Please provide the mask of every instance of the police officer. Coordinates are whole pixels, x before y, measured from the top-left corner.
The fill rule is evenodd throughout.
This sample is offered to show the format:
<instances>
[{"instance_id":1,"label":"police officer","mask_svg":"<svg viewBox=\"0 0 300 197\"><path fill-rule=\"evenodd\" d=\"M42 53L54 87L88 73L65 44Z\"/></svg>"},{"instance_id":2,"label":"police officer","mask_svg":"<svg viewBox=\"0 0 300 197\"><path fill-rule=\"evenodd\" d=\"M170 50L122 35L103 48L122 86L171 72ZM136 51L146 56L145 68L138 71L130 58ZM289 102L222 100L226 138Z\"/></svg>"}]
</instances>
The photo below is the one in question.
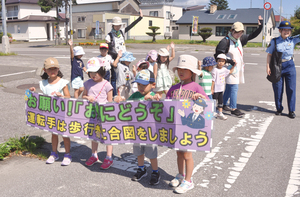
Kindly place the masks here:
<instances>
[{"instance_id":1,"label":"police officer","mask_svg":"<svg viewBox=\"0 0 300 197\"><path fill-rule=\"evenodd\" d=\"M282 64L281 79L276 83L272 83L274 94L275 100L276 110L277 108L276 115L281 115L283 108L282 104L283 90L284 81L285 81L286 91L288 102L288 108L289 112L288 117L294 119L296 116L294 112L295 111L296 95L296 72L295 65L293 59L293 51L296 44L300 42L299 35L290 38L292 28L290 21L282 21L278 27L280 34L282 35L276 38L276 47L273 40L271 41L269 46L266 51L268 53L267 58L267 63L266 70L268 75L272 74L271 73L269 65L273 51L276 48L278 52L282 52Z\"/></svg>"}]
</instances>

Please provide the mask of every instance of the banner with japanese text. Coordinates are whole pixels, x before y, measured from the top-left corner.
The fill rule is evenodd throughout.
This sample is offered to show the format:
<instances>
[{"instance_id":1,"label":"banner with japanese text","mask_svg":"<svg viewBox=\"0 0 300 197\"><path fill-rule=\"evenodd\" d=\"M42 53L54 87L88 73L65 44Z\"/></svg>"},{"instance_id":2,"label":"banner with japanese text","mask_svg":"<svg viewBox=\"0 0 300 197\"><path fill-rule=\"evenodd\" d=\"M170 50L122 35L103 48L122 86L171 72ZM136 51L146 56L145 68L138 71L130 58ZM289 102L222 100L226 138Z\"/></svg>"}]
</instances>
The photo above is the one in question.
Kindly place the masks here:
<instances>
[{"instance_id":1,"label":"banner with japanese text","mask_svg":"<svg viewBox=\"0 0 300 197\"><path fill-rule=\"evenodd\" d=\"M198 18L200 17L196 16L193 16L192 32L192 34L198 34Z\"/></svg>"},{"instance_id":2,"label":"banner with japanese text","mask_svg":"<svg viewBox=\"0 0 300 197\"><path fill-rule=\"evenodd\" d=\"M98 104L79 99L67 99L49 96L26 91L26 123L31 126L60 135L72 137L86 138L97 141L104 144L115 144L134 143L164 146L178 150L199 151L210 151L211 143L211 133L213 126L213 113L214 105L213 101L203 100L200 99L196 101L188 100L183 100L177 101L173 100L155 101L130 101L118 103L112 103Z\"/></svg>"}]
</instances>

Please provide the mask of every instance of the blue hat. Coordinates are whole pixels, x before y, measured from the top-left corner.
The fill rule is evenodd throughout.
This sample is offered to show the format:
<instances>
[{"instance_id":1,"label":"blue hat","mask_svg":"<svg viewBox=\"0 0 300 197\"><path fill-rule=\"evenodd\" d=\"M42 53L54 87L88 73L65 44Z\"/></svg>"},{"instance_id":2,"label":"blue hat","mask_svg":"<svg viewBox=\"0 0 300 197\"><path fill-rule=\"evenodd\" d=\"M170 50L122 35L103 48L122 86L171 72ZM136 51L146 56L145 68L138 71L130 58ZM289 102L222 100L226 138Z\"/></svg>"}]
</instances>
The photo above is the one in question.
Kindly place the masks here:
<instances>
[{"instance_id":1,"label":"blue hat","mask_svg":"<svg viewBox=\"0 0 300 197\"><path fill-rule=\"evenodd\" d=\"M131 82L133 83L136 82L141 84L144 85L148 85L150 83L154 83L155 81L154 75L152 71L151 73L151 71L147 69L145 69L141 70L141 71L137 73L135 80L136 81Z\"/></svg>"},{"instance_id":2,"label":"blue hat","mask_svg":"<svg viewBox=\"0 0 300 197\"><path fill-rule=\"evenodd\" d=\"M282 21L279 26L278 29L292 29L295 27L292 27L290 22L288 21Z\"/></svg>"},{"instance_id":3,"label":"blue hat","mask_svg":"<svg viewBox=\"0 0 300 197\"><path fill-rule=\"evenodd\" d=\"M123 53L121 58L118 60L121 61L133 62L136 58L134 58L132 53L131 52L127 52L127 51Z\"/></svg>"},{"instance_id":4,"label":"blue hat","mask_svg":"<svg viewBox=\"0 0 300 197\"><path fill-rule=\"evenodd\" d=\"M195 104L199 105L203 107L207 107L207 105L205 101L206 100L204 100L200 98L199 99L194 101L194 105Z\"/></svg>"},{"instance_id":5,"label":"blue hat","mask_svg":"<svg viewBox=\"0 0 300 197\"><path fill-rule=\"evenodd\" d=\"M209 56L210 57L206 57L203 59L202 66L203 67L213 66L217 64L214 58Z\"/></svg>"}]
</instances>

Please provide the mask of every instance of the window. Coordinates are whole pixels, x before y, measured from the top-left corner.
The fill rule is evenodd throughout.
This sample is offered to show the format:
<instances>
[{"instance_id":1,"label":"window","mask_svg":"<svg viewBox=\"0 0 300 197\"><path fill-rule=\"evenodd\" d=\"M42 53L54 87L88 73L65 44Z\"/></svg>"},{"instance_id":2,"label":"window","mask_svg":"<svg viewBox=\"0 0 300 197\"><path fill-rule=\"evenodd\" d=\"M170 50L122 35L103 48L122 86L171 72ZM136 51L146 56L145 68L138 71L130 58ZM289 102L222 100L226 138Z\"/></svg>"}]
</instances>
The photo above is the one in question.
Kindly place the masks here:
<instances>
[{"instance_id":1,"label":"window","mask_svg":"<svg viewBox=\"0 0 300 197\"><path fill-rule=\"evenodd\" d=\"M153 16L158 17L158 11L150 11L149 14L149 16Z\"/></svg>"},{"instance_id":2,"label":"window","mask_svg":"<svg viewBox=\"0 0 300 197\"><path fill-rule=\"evenodd\" d=\"M81 16L79 17L78 18L78 22L85 22L85 18L87 17Z\"/></svg>"},{"instance_id":3,"label":"window","mask_svg":"<svg viewBox=\"0 0 300 197\"><path fill-rule=\"evenodd\" d=\"M222 14L218 15L217 19L224 19L226 15Z\"/></svg>"},{"instance_id":4,"label":"window","mask_svg":"<svg viewBox=\"0 0 300 197\"><path fill-rule=\"evenodd\" d=\"M166 32L170 32L170 27L168 26L166 26Z\"/></svg>"},{"instance_id":5,"label":"window","mask_svg":"<svg viewBox=\"0 0 300 197\"><path fill-rule=\"evenodd\" d=\"M172 26L172 30L178 30L178 26Z\"/></svg>"},{"instance_id":6,"label":"window","mask_svg":"<svg viewBox=\"0 0 300 197\"><path fill-rule=\"evenodd\" d=\"M149 20L149 26L153 26L152 20Z\"/></svg>"},{"instance_id":7,"label":"window","mask_svg":"<svg viewBox=\"0 0 300 197\"><path fill-rule=\"evenodd\" d=\"M85 38L86 36L86 29L78 29L77 33L78 31L78 38Z\"/></svg>"},{"instance_id":8,"label":"window","mask_svg":"<svg viewBox=\"0 0 300 197\"><path fill-rule=\"evenodd\" d=\"M230 14L228 17L228 19L233 19L237 16L234 14Z\"/></svg>"},{"instance_id":9,"label":"window","mask_svg":"<svg viewBox=\"0 0 300 197\"><path fill-rule=\"evenodd\" d=\"M217 26L216 29L216 36L226 36L227 35L231 28L232 27L223 27Z\"/></svg>"},{"instance_id":10,"label":"window","mask_svg":"<svg viewBox=\"0 0 300 197\"><path fill-rule=\"evenodd\" d=\"M166 19L171 19L171 12L170 11L166 11Z\"/></svg>"},{"instance_id":11,"label":"window","mask_svg":"<svg viewBox=\"0 0 300 197\"><path fill-rule=\"evenodd\" d=\"M246 34L250 34L254 32L257 28L258 27L247 27L246 30Z\"/></svg>"}]
</instances>

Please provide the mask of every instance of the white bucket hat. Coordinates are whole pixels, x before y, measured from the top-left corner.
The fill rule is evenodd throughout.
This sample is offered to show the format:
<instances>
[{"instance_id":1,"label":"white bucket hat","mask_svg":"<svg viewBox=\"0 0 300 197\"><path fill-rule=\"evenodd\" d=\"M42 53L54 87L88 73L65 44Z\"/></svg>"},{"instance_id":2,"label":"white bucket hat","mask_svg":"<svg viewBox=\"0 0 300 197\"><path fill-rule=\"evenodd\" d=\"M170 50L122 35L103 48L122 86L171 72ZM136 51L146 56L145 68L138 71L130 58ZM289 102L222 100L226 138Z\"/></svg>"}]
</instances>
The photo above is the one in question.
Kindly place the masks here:
<instances>
[{"instance_id":1,"label":"white bucket hat","mask_svg":"<svg viewBox=\"0 0 300 197\"><path fill-rule=\"evenodd\" d=\"M190 55L180 55L178 59L178 64L173 69L173 71L174 73L177 68L186 69L188 69L192 71L194 73L198 75L202 74L201 73L201 71L197 69L198 61L199 60L195 57Z\"/></svg>"},{"instance_id":2,"label":"white bucket hat","mask_svg":"<svg viewBox=\"0 0 300 197\"><path fill-rule=\"evenodd\" d=\"M168 50L165 48L161 48L160 50L159 48L158 55L163 56L169 56L170 55Z\"/></svg>"},{"instance_id":3,"label":"white bucket hat","mask_svg":"<svg viewBox=\"0 0 300 197\"><path fill-rule=\"evenodd\" d=\"M101 68L99 67L105 66L105 64L103 60L96 57L92 57L94 58L89 59L86 66L87 70L87 72L96 72Z\"/></svg>"},{"instance_id":4,"label":"white bucket hat","mask_svg":"<svg viewBox=\"0 0 300 197\"><path fill-rule=\"evenodd\" d=\"M73 48L74 56L84 55L85 53L82 47L81 46L77 46Z\"/></svg>"},{"instance_id":5,"label":"white bucket hat","mask_svg":"<svg viewBox=\"0 0 300 197\"><path fill-rule=\"evenodd\" d=\"M122 25L125 23L123 23L121 18L119 17L114 17L112 20L112 25Z\"/></svg>"}]
</instances>

